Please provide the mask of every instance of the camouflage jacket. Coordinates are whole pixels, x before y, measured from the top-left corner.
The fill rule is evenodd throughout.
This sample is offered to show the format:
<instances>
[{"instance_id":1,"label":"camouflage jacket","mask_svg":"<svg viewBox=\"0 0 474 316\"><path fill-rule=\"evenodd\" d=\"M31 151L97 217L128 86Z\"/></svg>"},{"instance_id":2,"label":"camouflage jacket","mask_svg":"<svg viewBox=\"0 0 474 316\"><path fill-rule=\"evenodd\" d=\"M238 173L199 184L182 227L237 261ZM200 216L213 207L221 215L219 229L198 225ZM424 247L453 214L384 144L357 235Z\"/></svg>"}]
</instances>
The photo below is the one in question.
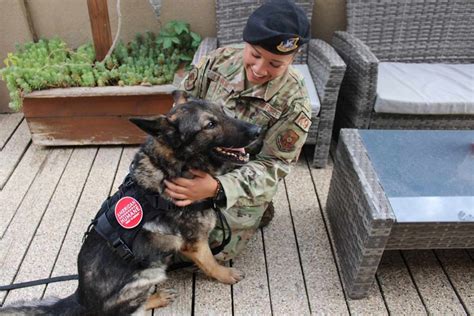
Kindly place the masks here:
<instances>
[{"instance_id":1,"label":"camouflage jacket","mask_svg":"<svg viewBox=\"0 0 474 316\"><path fill-rule=\"evenodd\" d=\"M311 108L308 94L303 82L303 78L291 65L286 73L262 85L250 85L245 78L245 71L243 65L243 45L236 45L218 49L202 59L187 75L183 80L180 87L191 95L223 105L228 115L262 126L263 131L259 144L251 148L245 148L251 155L251 161L242 167L224 175L218 177L226 194L226 209L233 207L240 207L259 206L271 201L277 189L278 181L289 173L290 164L296 160L305 141L311 122Z\"/></svg>"}]
</instances>

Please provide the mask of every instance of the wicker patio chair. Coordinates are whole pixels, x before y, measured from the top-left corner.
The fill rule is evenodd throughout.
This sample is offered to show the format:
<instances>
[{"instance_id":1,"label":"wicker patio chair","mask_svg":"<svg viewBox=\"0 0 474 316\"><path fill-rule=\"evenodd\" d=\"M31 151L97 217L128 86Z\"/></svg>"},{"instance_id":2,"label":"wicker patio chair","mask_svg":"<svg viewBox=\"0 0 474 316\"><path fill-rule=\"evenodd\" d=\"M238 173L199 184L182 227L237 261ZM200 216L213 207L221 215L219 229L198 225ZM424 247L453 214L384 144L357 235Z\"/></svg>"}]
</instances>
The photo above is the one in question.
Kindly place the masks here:
<instances>
[{"instance_id":1,"label":"wicker patio chair","mask_svg":"<svg viewBox=\"0 0 474 316\"><path fill-rule=\"evenodd\" d=\"M336 104L339 88L345 69L345 64L330 45L321 40L311 39L298 55L294 64L307 64L319 98L320 110L312 113L312 123L306 143L315 145L315 149L312 166L322 168L326 166L331 141L333 124ZM216 16L217 38L205 38L193 59L193 64L197 63L201 57L218 47L242 42L242 33L247 20L251 13L262 4L263 0L246 0L242 1L226 0L216 0ZM307 12L308 18L311 22L313 6L313 0L295 1Z\"/></svg>"},{"instance_id":2,"label":"wicker patio chair","mask_svg":"<svg viewBox=\"0 0 474 316\"><path fill-rule=\"evenodd\" d=\"M474 110L472 97L467 111L462 113L443 113L429 114L381 113L374 110L377 94L377 83L380 62L413 63L419 63L435 64L474 64L474 0L347 0L347 32L336 32L333 38L333 46L346 63L347 69L341 86L335 120L335 132L344 127L364 129L474 129ZM471 88L473 83L471 74ZM426 77L427 82L431 79Z\"/></svg>"}]
</instances>

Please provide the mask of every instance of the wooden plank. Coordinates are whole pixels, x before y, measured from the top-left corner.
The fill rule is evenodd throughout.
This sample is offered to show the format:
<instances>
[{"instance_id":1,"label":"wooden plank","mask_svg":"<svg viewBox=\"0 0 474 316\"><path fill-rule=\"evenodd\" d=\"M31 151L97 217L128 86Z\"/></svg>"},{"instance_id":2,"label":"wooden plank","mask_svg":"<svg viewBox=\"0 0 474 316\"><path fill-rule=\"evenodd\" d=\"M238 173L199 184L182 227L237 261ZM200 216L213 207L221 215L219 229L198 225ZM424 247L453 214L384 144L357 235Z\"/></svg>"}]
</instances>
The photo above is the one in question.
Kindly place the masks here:
<instances>
[{"instance_id":1,"label":"wooden plank","mask_svg":"<svg viewBox=\"0 0 474 316\"><path fill-rule=\"evenodd\" d=\"M2 190L8 179L13 172L15 168L28 146L31 138L28 129L27 125L24 120L20 125L17 130L3 149L0 153L0 190Z\"/></svg>"},{"instance_id":2,"label":"wooden plank","mask_svg":"<svg viewBox=\"0 0 474 316\"><path fill-rule=\"evenodd\" d=\"M21 113L14 113L12 114L0 114L0 152L4 147L5 145L17 128L23 118L23 114Z\"/></svg>"},{"instance_id":3,"label":"wooden plank","mask_svg":"<svg viewBox=\"0 0 474 316\"><path fill-rule=\"evenodd\" d=\"M35 98L25 97L23 104L23 110L35 144L47 146L52 146L114 144L141 144L145 139L147 135L129 121L129 117L136 117L153 116L166 113L170 110L173 104L172 96L168 94L145 95L74 97Z\"/></svg>"},{"instance_id":4,"label":"wooden plank","mask_svg":"<svg viewBox=\"0 0 474 316\"><path fill-rule=\"evenodd\" d=\"M30 146L3 189L0 192L0 208L2 216L2 221L0 221L0 236L4 235L7 228L14 216L23 199L43 164L49 152L49 150L39 146L32 145Z\"/></svg>"},{"instance_id":5,"label":"wooden plank","mask_svg":"<svg viewBox=\"0 0 474 316\"><path fill-rule=\"evenodd\" d=\"M171 109L173 102L171 95L158 94L159 95L126 96L96 97L60 98L25 98L23 106L26 119L32 135L33 143L40 145L48 146L114 144L141 144L146 138L146 134L128 120L132 117L153 116L167 112Z\"/></svg>"},{"instance_id":6,"label":"wooden plank","mask_svg":"<svg viewBox=\"0 0 474 316\"><path fill-rule=\"evenodd\" d=\"M217 281L208 277L201 272L197 272L195 275L194 309L194 315L232 315L232 304L231 287L232 286L220 283ZM229 264L227 261L226 266Z\"/></svg>"},{"instance_id":7,"label":"wooden plank","mask_svg":"<svg viewBox=\"0 0 474 316\"><path fill-rule=\"evenodd\" d=\"M89 16L96 55L96 60L102 61L106 55L112 44L112 37L111 33L110 22L108 12L107 0L87 0Z\"/></svg>"},{"instance_id":8,"label":"wooden plank","mask_svg":"<svg viewBox=\"0 0 474 316\"><path fill-rule=\"evenodd\" d=\"M264 239L270 290L273 313L277 315L306 315L310 313L299 256L292 223L284 184L281 181L276 194L273 199L275 210L275 216L269 226L264 231Z\"/></svg>"},{"instance_id":9,"label":"wooden plank","mask_svg":"<svg viewBox=\"0 0 474 316\"><path fill-rule=\"evenodd\" d=\"M116 86L94 87L80 87L58 88L34 91L24 96L28 99L35 98L58 98L81 97L96 97L123 96L148 95L171 94L172 91L176 90L176 86L169 84L162 85L158 85L146 86L142 85L134 86ZM179 69L176 74L178 75L183 74L183 70Z\"/></svg>"},{"instance_id":10,"label":"wooden plank","mask_svg":"<svg viewBox=\"0 0 474 316\"><path fill-rule=\"evenodd\" d=\"M429 314L446 315L462 315L466 314L448 279L444 273L439 263L431 250L409 250L401 252L405 259L410 270L416 285Z\"/></svg>"},{"instance_id":11,"label":"wooden plank","mask_svg":"<svg viewBox=\"0 0 474 316\"><path fill-rule=\"evenodd\" d=\"M329 156L328 162L325 168L320 169L312 168L310 169L314 185L317 192L317 196L322 208L325 209L326 205L327 197L329 190L333 167L333 159ZM314 151L313 147L309 146L304 146L304 152L309 161L312 159L313 151Z\"/></svg>"},{"instance_id":12,"label":"wooden plank","mask_svg":"<svg viewBox=\"0 0 474 316\"><path fill-rule=\"evenodd\" d=\"M76 148L73 152L45 213L37 230L26 255L19 269L15 278L15 283L28 281L45 278L49 278L58 253L79 199L97 151L97 148ZM21 300L26 300L39 299L44 291L45 285L11 291L7 297L6 303L9 303Z\"/></svg>"},{"instance_id":13,"label":"wooden plank","mask_svg":"<svg viewBox=\"0 0 474 316\"><path fill-rule=\"evenodd\" d=\"M116 96L92 96L88 97L84 96L55 98L33 98L25 97L23 104L23 109L25 118L37 118L42 117L46 118L57 117L85 117L89 116L93 117L108 116L149 116L167 113L173 104L172 96L167 94L154 94L152 95L138 95Z\"/></svg>"},{"instance_id":14,"label":"wooden plank","mask_svg":"<svg viewBox=\"0 0 474 316\"><path fill-rule=\"evenodd\" d=\"M104 147L99 149L80 199L65 238L53 270L52 276L68 275L77 273L77 266L76 261L82 242L83 235L91 221L95 216L101 205L110 192L120 157L121 151L121 147ZM51 296L64 297L72 293L77 286L77 281L64 282L49 284L45 291L45 297Z\"/></svg>"},{"instance_id":15,"label":"wooden plank","mask_svg":"<svg viewBox=\"0 0 474 316\"><path fill-rule=\"evenodd\" d=\"M303 268L305 281L312 313L331 314L336 314L341 315L348 314L348 309L338 274L335 262L331 250L330 242L327 234L308 165L303 154L293 169L285 179L292 217L294 225Z\"/></svg>"},{"instance_id":16,"label":"wooden plank","mask_svg":"<svg viewBox=\"0 0 474 316\"><path fill-rule=\"evenodd\" d=\"M365 314L388 315L387 309L384 303L383 297L376 281L374 283L369 292L367 298L356 300L346 299L351 314ZM326 228L330 236L331 244L333 243L332 232L329 224L326 219L328 218L327 213L326 204L328 192L329 192L330 180L333 168L333 161L331 157L328 162L328 165L323 169L319 169L311 168L311 174L319 200L323 209L322 215L326 225ZM335 255L338 271L340 266L338 260L337 251L333 244L332 248ZM304 151L307 155L309 151ZM309 150L306 147L305 150ZM310 151L308 155L311 155Z\"/></svg>"},{"instance_id":17,"label":"wooden plank","mask_svg":"<svg viewBox=\"0 0 474 316\"><path fill-rule=\"evenodd\" d=\"M102 144L107 145L132 144L142 144L146 139L147 135L136 126L128 120L128 117L112 117L74 117L52 118L32 118L28 119L28 123L32 132L32 139L34 144L45 146L94 145Z\"/></svg>"},{"instance_id":18,"label":"wooden plank","mask_svg":"<svg viewBox=\"0 0 474 316\"><path fill-rule=\"evenodd\" d=\"M408 310L411 314L418 315L425 314L427 312L411 278L408 269L403 260L399 251L385 251L379 266L377 273L377 278L380 284L385 302L390 313L394 315L406 314Z\"/></svg>"},{"instance_id":19,"label":"wooden plank","mask_svg":"<svg viewBox=\"0 0 474 316\"><path fill-rule=\"evenodd\" d=\"M451 283L454 287L465 308L467 313L474 316L474 265L471 258L469 257L468 253L463 250L453 250L436 250L435 253L448 277Z\"/></svg>"},{"instance_id":20,"label":"wooden plank","mask_svg":"<svg viewBox=\"0 0 474 316\"><path fill-rule=\"evenodd\" d=\"M51 152L48 156L39 174L36 178L17 211L16 215L4 235L0 241L0 255L2 266L0 277L0 284L10 284L14 277L30 244L35 232L48 205L71 154L72 149L61 149ZM0 299L2 302L6 294L5 292L0 292Z\"/></svg>"},{"instance_id":21,"label":"wooden plank","mask_svg":"<svg viewBox=\"0 0 474 316\"><path fill-rule=\"evenodd\" d=\"M167 307L154 310L154 315L164 315L168 316L183 315L192 315L193 289L193 274L182 270L172 272L168 273L168 280L162 284L158 285L158 289L173 289L177 291L178 295L176 299L172 304Z\"/></svg>"},{"instance_id":22,"label":"wooden plank","mask_svg":"<svg viewBox=\"0 0 474 316\"><path fill-rule=\"evenodd\" d=\"M27 0L22 0L24 1L19 1L19 4L25 18L27 20L29 32L30 32L33 42L38 42L39 38L34 25L33 19L32 19L30 6Z\"/></svg>"},{"instance_id":23,"label":"wooden plank","mask_svg":"<svg viewBox=\"0 0 474 316\"><path fill-rule=\"evenodd\" d=\"M266 264L262 239L263 233L259 230L252 238L247 245L247 248L238 256L232 260L232 266L244 272L246 278L233 286L233 295L234 315L246 315L250 314L257 315L271 315L271 309L270 295L266 270Z\"/></svg>"}]
</instances>

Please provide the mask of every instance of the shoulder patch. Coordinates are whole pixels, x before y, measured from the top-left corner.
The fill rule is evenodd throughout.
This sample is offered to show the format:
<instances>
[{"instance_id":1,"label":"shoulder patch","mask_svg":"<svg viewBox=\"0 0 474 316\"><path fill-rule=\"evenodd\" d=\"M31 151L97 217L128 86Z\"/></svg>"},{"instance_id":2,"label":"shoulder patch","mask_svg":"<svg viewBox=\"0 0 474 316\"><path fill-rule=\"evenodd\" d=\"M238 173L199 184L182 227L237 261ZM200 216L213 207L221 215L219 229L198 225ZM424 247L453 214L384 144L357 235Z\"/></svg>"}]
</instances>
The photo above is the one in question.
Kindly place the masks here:
<instances>
[{"instance_id":1,"label":"shoulder patch","mask_svg":"<svg viewBox=\"0 0 474 316\"><path fill-rule=\"evenodd\" d=\"M195 85L195 82L198 76L198 72L197 68L193 68L188 75L185 82L184 83L184 88L189 91L193 89Z\"/></svg>"},{"instance_id":2,"label":"shoulder patch","mask_svg":"<svg viewBox=\"0 0 474 316\"><path fill-rule=\"evenodd\" d=\"M287 130L283 132L277 136L277 145L280 151L285 152L290 152L295 150L295 145L299 138L299 136L294 130L288 129Z\"/></svg>"},{"instance_id":3,"label":"shoulder patch","mask_svg":"<svg viewBox=\"0 0 474 316\"><path fill-rule=\"evenodd\" d=\"M299 127L305 132L307 133L309 130L311 123L311 121L307 115L302 111L300 113L295 120L294 123Z\"/></svg>"}]
</instances>

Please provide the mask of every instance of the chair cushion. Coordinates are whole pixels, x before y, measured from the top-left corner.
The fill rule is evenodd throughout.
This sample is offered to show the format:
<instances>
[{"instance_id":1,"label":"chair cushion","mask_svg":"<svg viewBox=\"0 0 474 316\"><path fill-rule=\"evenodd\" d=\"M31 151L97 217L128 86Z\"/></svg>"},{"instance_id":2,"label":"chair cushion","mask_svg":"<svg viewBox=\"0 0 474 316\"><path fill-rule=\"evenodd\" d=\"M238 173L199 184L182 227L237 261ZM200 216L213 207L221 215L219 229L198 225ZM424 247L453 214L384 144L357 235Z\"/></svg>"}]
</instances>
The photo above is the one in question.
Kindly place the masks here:
<instances>
[{"instance_id":1,"label":"chair cushion","mask_svg":"<svg viewBox=\"0 0 474 316\"><path fill-rule=\"evenodd\" d=\"M315 86L313 81L307 64L293 64L292 66L297 70L301 73L300 74L304 77L304 80L309 96L312 109L312 115L315 116L319 114L320 107L320 103L319 98L317 94Z\"/></svg>"},{"instance_id":2,"label":"chair cushion","mask_svg":"<svg viewBox=\"0 0 474 316\"><path fill-rule=\"evenodd\" d=\"M379 64L378 69L377 94L374 110L380 113L425 114L474 114L474 64L437 64L415 63L402 63L384 62Z\"/></svg>"}]
</instances>

